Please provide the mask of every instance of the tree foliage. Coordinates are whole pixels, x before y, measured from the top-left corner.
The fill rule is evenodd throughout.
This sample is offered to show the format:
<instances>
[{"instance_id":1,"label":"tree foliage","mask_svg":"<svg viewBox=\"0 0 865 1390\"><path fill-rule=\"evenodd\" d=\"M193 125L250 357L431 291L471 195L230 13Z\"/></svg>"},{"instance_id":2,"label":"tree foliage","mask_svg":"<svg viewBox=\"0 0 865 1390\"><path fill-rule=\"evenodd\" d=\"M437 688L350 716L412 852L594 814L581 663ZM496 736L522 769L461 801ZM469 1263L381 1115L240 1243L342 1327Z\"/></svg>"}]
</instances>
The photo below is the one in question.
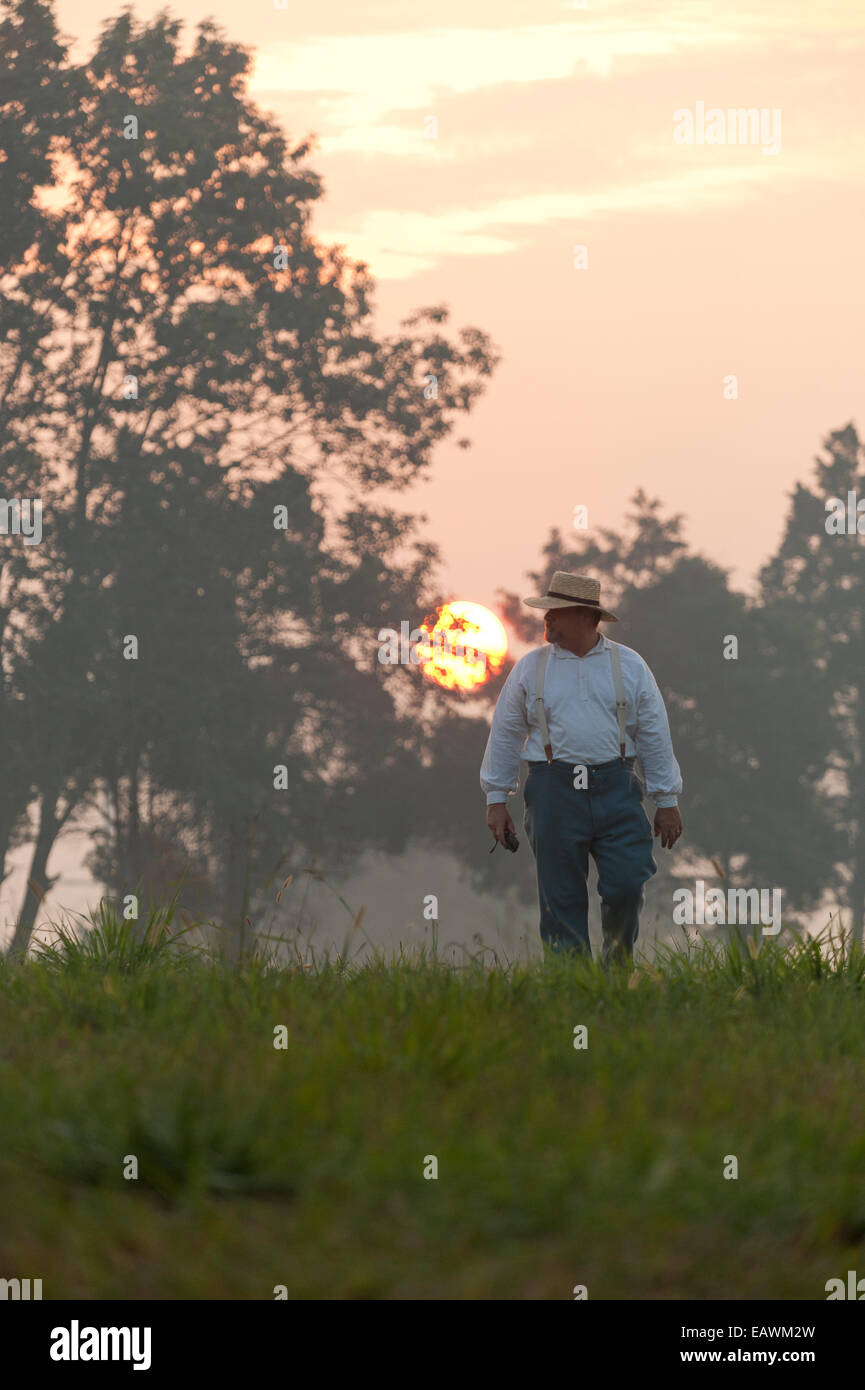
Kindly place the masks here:
<instances>
[{"instance_id":1,"label":"tree foliage","mask_svg":"<svg viewBox=\"0 0 865 1390\"><path fill-rule=\"evenodd\" d=\"M428 472L435 447L474 404L497 360L487 336L473 327L452 333L445 307L422 308L389 335L376 332L369 271L315 237L311 220L323 186L307 163L308 141L293 141L246 96L252 55L210 22L201 23L186 50L180 22L165 14L143 24L129 10L104 25L91 57L76 69L59 48L32 110L22 81L7 119L25 127L32 155L11 181L16 210L3 268L0 313L0 467L18 497L42 497L46 530L41 545L4 541L5 696L10 738L29 727L16 776L4 790L5 847L25 831L26 808L38 797L37 845L30 876L43 889L53 836L70 813L92 804L110 808L94 865L118 891L132 892L159 841L174 846L211 907L236 923L242 916L250 879L287 853L345 856L371 843L401 844L409 826L402 812L359 815L362 802L401 788L424 735L406 671L385 672L376 662L378 628L434 603L436 548L420 535L418 518L384 505L379 492L405 490ZM47 8L6 2L5 55L20 66L18 29L36 32L25 52L35 64L53 34ZM25 946L36 906L30 892L15 945ZM48 201L36 195L54 182L63 196ZM438 379L433 400L422 389L429 373ZM274 767L287 768L287 786L275 786ZM51 104L61 103L63 119L54 130Z\"/></svg>"}]
</instances>

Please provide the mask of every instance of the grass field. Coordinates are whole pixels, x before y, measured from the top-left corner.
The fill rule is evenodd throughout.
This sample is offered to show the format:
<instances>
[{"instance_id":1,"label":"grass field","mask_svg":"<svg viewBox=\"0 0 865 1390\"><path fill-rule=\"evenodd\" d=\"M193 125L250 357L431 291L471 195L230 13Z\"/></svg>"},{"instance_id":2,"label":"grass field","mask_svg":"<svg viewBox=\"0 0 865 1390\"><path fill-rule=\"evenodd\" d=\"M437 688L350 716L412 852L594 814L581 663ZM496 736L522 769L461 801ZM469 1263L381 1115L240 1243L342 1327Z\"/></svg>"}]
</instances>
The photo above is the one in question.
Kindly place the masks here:
<instances>
[{"instance_id":1,"label":"grass field","mask_svg":"<svg viewBox=\"0 0 865 1390\"><path fill-rule=\"evenodd\" d=\"M233 967L182 954L166 933L135 946L116 925L77 947L69 940L43 959L0 966L1 1278L42 1278L44 1298L272 1298L278 1285L293 1299L567 1299L583 1284L590 1299L824 1298L827 1279L865 1268L865 963L858 951L828 953L809 943L736 942L724 953L701 946L674 952L629 976L561 962L507 971L471 966L460 972L430 960L355 970L343 963L276 970L261 960ZM138 1178L123 1178L129 1155L137 1158ZM438 1178L423 1177L430 1154L437 1158ZM587 1048L574 1047L577 1026L587 1028ZM724 1178L731 1154L738 1160L738 1178Z\"/></svg>"}]
</instances>

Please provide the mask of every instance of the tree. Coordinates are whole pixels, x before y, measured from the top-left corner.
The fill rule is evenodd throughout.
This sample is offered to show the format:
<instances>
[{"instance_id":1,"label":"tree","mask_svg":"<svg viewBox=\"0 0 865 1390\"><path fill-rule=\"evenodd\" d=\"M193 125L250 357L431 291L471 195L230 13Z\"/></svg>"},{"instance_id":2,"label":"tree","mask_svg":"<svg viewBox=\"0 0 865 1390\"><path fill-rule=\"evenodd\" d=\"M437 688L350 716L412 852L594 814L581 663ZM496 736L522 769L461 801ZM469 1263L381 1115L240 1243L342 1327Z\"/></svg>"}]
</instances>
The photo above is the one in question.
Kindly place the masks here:
<instances>
[{"instance_id":1,"label":"tree","mask_svg":"<svg viewBox=\"0 0 865 1390\"><path fill-rule=\"evenodd\" d=\"M822 695L822 707L831 729L828 749L818 746L819 760L814 757L813 741L804 733L800 742L790 741L786 754L794 777L806 778L836 832L839 855L827 863L835 865L834 882L844 889L855 935L861 942L865 928L865 661L863 657L865 629L865 520L855 509L865 496L865 450L852 422L824 439L825 456L816 458L813 488L798 483L792 494L786 529L777 551L760 573L763 602L778 622L785 622L798 647L796 668L789 667L788 704L799 705L801 684L817 682ZM852 527L847 524L850 497L853 503Z\"/></svg>"},{"instance_id":2,"label":"tree","mask_svg":"<svg viewBox=\"0 0 865 1390\"><path fill-rule=\"evenodd\" d=\"M72 90L64 67L67 49L58 36L54 16L49 5L40 0L0 0L0 67L4 76L0 93L0 169L0 270L28 249L38 235L41 218L34 199L37 189L54 186L56 179L52 150L68 132L72 108Z\"/></svg>"},{"instance_id":3,"label":"tree","mask_svg":"<svg viewBox=\"0 0 865 1390\"><path fill-rule=\"evenodd\" d=\"M6 818L19 819L33 795L41 806L34 868L45 868L55 827L99 788L112 801L114 833L99 848L99 866L128 892L159 827L178 837L190 861L204 867L228 920L242 925L247 878L288 845L360 849L382 832L375 819L359 817L351 808L412 756L423 732L395 696L407 673L384 685L373 639L384 622L430 605L436 550L418 536L418 519L381 506L379 489L405 490L428 470L435 446L475 402L497 358L485 334L469 327L451 337L445 307L420 310L390 336L375 334L369 271L314 239L310 221L322 184L306 164L309 142L294 143L245 96L251 56L208 21L198 26L190 52L181 51L181 24L165 14L142 25L127 11L104 26L91 59L66 73L78 107L51 152L70 169L63 206L40 210L28 243L7 266L0 315L0 381L7 422L0 463L22 495L43 494L50 517L50 544L7 550L12 604L31 604L30 638L4 654L15 698L35 698L38 646L51 626L50 653L67 723L94 731L71 747L54 722L39 728L44 745ZM32 913L25 907L16 949L25 949ZM274 765L290 770L286 792L274 788ZM436 376L438 394L426 400L424 381Z\"/></svg>"}]
</instances>

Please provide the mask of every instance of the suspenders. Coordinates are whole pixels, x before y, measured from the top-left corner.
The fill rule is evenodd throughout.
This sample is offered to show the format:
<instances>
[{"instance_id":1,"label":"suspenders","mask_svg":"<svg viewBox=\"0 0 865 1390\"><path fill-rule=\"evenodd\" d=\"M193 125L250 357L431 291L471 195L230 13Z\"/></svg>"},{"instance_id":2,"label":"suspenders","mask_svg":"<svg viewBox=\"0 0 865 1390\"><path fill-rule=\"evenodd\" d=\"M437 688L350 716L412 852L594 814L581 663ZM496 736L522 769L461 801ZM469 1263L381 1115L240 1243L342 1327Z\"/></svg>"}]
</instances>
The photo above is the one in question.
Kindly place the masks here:
<instances>
[{"instance_id":1,"label":"suspenders","mask_svg":"<svg viewBox=\"0 0 865 1390\"><path fill-rule=\"evenodd\" d=\"M553 762L548 725L543 700L546 668L550 653L550 646L546 645L542 651L536 669L535 696L534 700L535 710L548 763Z\"/></svg>"},{"instance_id":2,"label":"suspenders","mask_svg":"<svg viewBox=\"0 0 865 1390\"><path fill-rule=\"evenodd\" d=\"M609 639L610 643L610 652L616 698L616 707L620 740L620 751L621 761L625 761L626 737L626 702L621 667L619 645Z\"/></svg>"},{"instance_id":3,"label":"suspenders","mask_svg":"<svg viewBox=\"0 0 865 1390\"><path fill-rule=\"evenodd\" d=\"M541 653L536 670L535 696L534 701L536 714L548 763L553 761L552 749L543 698L546 670L551 648L547 644ZM626 703L618 644L607 638L610 643L609 647L616 697L616 709L619 731L621 760L625 760L626 736Z\"/></svg>"}]
</instances>

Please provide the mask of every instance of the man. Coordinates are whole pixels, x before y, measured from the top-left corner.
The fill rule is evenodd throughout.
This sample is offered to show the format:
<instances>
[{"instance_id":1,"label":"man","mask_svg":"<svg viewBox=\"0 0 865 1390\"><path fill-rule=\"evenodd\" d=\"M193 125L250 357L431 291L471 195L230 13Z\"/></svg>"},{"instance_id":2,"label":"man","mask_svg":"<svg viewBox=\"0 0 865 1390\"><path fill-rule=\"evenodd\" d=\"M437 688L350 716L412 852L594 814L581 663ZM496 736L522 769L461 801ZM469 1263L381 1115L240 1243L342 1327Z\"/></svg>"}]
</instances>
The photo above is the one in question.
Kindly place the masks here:
<instances>
[{"instance_id":1,"label":"man","mask_svg":"<svg viewBox=\"0 0 865 1390\"><path fill-rule=\"evenodd\" d=\"M587 872L590 852L598 867L598 889L602 905L603 963L632 959L645 883L655 872L652 829L643 807L643 789L633 767L638 756L646 774L646 792L655 799L654 834L671 850L683 831L676 799L682 788L681 772L673 752L664 701L648 665L633 649L614 643L597 630L599 623L619 620L600 605L600 582L584 576L555 571L546 595L523 599L528 606L544 609L546 646L527 653L513 666L497 701L481 771L481 785L487 797L487 822L497 843L515 830L505 801L517 788L521 753L528 760L524 825L536 859L541 941L553 951L570 950L589 955Z\"/></svg>"}]
</instances>

